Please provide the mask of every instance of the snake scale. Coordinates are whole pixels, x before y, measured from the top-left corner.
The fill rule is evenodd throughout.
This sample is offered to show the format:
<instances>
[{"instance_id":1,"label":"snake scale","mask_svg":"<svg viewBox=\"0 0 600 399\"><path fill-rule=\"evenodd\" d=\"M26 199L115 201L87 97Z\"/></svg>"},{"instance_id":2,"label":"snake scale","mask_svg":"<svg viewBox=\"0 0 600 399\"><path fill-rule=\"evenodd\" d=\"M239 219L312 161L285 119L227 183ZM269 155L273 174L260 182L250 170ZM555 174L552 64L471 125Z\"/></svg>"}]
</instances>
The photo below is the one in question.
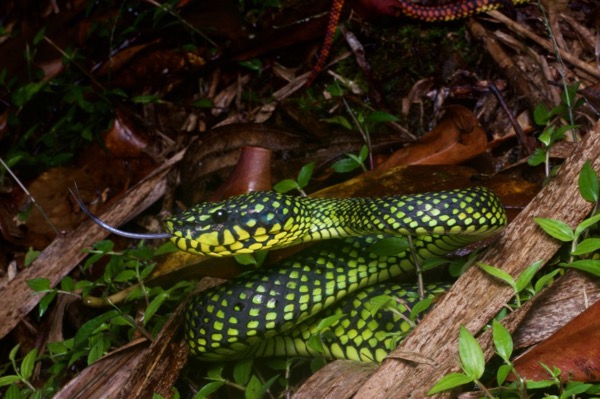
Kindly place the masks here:
<instances>
[{"instance_id":1,"label":"snake scale","mask_svg":"<svg viewBox=\"0 0 600 399\"><path fill-rule=\"evenodd\" d=\"M368 303L371 296L387 292L404 297L401 311L406 311L417 298L413 287L405 285L362 291L414 269L414 261L443 255L495 233L506 225L506 215L496 195L486 188L476 188L394 197L372 198L324 199L288 196L272 192L254 192L215 203L202 203L166 221L165 226L176 246L184 251L215 256L228 256L289 246L311 241L326 240L282 262L276 267L248 272L225 284L201 293L192 299L186 311L185 332L192 354L205 360L219 360L255 356L287 355L292 356L320 355L364 361L381 361L390 349L391 333L406 331L410 326L405 319L389 312L370 313ZM393 256L380 256L370 250L370 246L379 239L391 235L412 235L413 251L402 251ZM321 334L324 348L320 354L305 342L319 332L315 315L322 311L338 318L328 329L329 334ZM430 285L427 295L439 293L442 288Z\"/></svg>"}]
</instances>

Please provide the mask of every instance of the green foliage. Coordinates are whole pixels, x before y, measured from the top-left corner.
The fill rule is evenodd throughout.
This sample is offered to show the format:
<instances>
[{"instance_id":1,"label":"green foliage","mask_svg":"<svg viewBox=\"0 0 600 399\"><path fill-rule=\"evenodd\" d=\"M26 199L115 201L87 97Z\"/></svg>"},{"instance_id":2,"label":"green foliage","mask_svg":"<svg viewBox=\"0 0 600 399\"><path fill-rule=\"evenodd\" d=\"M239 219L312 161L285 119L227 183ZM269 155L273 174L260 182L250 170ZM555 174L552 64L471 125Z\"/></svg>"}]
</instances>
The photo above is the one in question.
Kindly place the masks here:
<instances>
[{"instance_id":1,"label":"green foliage","mask_svg":"<svg viewBox=\"0 0 600 399\"><path fill-rule=\"evenodd\" d=\"M277 192L281 193L285 193L295 189L299 191L301 195L306 196L306 194L303 190L308 184L312 175L316 163L312 162L308 164L303 166L300 171L296 179L297 180L289 179L285 179L277 183L273 188Z\"/></svg>"},{"instance_id":2,"label":"green foliage","mask_svg":"<svg viewBox=\"0 0 600 399\"><path fill-rule=\"evenodd\" d=\"M538 138L543 146L539 148L529 157L528 162L531 166L536 166L544 163L546 170L546 176L550 176L550 158L549 158L551 147L558 141L564 139L567 132L576 130L577 126L573 124L572 118L573 112L584 104L584 98L576 99L577 90L579 86L580 82L576 82L571 85L567 86L562 95L562 103L550 110L543 104L538 104L534 111L534 123L545 128ZM561 120L570 122L561 126Z\"/></svg>"},{"instance_id":3,"label":"green foliage","mask_svg":"<svg viewBox=\"0 0 600 399\"><path fill-rule=\"evenodd\" d=\"M350 154L346 154L345 153L346 157L342 159L335 162L332 166L333 170L338 173L346 173L354 170L360 167L365 173L367 170L365 163L369 154L369 150L367 146L363 145L358 155Z\"/></svg>"}]
</instances>

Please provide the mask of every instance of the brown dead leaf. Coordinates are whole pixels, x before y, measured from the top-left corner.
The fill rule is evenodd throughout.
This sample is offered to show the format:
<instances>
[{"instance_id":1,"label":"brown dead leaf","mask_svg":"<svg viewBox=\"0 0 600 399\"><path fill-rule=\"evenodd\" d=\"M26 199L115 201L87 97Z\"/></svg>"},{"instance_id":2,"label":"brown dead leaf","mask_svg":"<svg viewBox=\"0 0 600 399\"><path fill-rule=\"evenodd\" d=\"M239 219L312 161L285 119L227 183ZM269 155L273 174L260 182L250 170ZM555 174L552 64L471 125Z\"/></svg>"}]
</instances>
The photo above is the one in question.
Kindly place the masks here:
<instances>
[{"instance_id":1,"label":"brown dead leaf","mask_svg":"<svg viewBox=\"0 0 600 399\"><path fill-rule=\"evenodd\" d=\"M397 151L378 167L378 169L387 169L399 165L424 165L447 164L456 164L472 158L484 152L487 147L487 138L474 115L469 109L456 105L446 107L446 113L435 128L422 137L417 143Z\"/></svg>"},{"instance_id":2,"label":"brown dead leaf","mask_svg":"<svg viewBox=\"0 0 600 399\"><path fill-rule=\"evenodd\" d=\"M516 359L513 363L520 376L530 380L540 380L550 378L549 373L540 365L543 363L551 368L556 367L561 370L560 378L563 382L569 380L589 382L600 381L600 301L596 303L540 344Z\"/></svg>"}]
</instances>

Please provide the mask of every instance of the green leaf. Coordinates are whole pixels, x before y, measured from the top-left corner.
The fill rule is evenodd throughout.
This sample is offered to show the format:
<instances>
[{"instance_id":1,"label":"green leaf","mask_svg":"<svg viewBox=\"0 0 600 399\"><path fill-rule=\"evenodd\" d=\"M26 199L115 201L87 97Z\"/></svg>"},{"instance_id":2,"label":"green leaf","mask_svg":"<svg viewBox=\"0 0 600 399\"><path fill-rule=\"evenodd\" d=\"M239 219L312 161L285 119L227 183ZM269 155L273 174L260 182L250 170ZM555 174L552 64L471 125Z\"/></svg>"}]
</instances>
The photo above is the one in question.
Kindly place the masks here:
<instances>
[{"instance_id":1,"label":"green leaf","mask_svg":"<svg viewBox=\"0 0 600 399\"><path fill-rule=\"evenodd\" d=\"M530 155L527 161L530 166L537 166L544 163L546 160L546 156L547 150L542 148L539 148L535 149L534 153Z\"/></svg>"},{"instance_id":2,"label":"green leaf","mask_svg":"<svg viewBox=\"0 0 600 399\"><path fill-rule=\"evenodd\" d=\"M307 186L311 178L314 169L316 164L317 163L313 161L308 164L303 166L299 172L297 179L298 187L303 188Z\"/></svg>"},{"instance_id":3,"label":"green leaf","mask_svg":"<svg viewBox=\"0 0 600 399\"><path fill-rule=\"evenodd\" d=\"M597 214L588 218L584 220L576 227L575 232L575 236L579 237L580 234L585 230L593 226L599 222L600 220L600 213Z\"/></svg>"},{"instance_id":4,"label":"green leaf","mask_svg":"<svg viewBox=\"0 0 600 399\"><path fill-rule=\"evenodd\" d=\"M369 153L369 149L367 145L363 145L360 150L358 157L361 162L364 162L368 157Z\"/></svg>"},{"instance_id":5,"label":"green leaf","mask_svg":"<svg viewBox=\"0 0 600 399\"><path fill-rule=\"evenodd\" d=\"M565 223L559 220L547 218L535 217L534 219L537 224L548 234L553 237L561 241L566 242L574 241L575 237L573 230Z\"/></svg>"},{"instance_id":6,"label":"green leaf","mask_svg":"<svg viewBox=\"0 0 600 399\"><path fill-rule=\"evenodd\" d=\"M285 179L275 184L273 188L275 192L281 193L285 193L298 188L298 185L295 180L291 179Z\"/></svg>"},{"instance_id":7,"label":"green leaf","mask_svg":"<svg viewBox=\"0 0 600 399\"><path fill-rule=\"evenodd\" d=\"M501 386L505 381L511 371L513 367L507 364L503 364L498 367L498 368L496 376L497 376L497 381L499 386Z\"/></svg>"},{"instance_id":8,"label":"green leaf","mask_svg":"<svg viewBox=\"0 0 600 399\"><path fill-rule=\"evenodd\" d=\"M37 292L45 292L51 289L50 286L50 280L46 278L36 278L28 280L27 281L27 285L33 290Z\"/></svg>"},{"instance_id":9,"label":"green leaf","mask_svg":"<svg viewBox=\"0 0 600 399\"><path fill-rule=\"evenodd\" d=\"M549 112L545 105L541 103L539 103L535 108L533 113L534 121L537 125L541 126L545 126L548 122L550 118Z\"/></svg>"},{"instance_id":10,"label":"green leaf","mask_svg":"<svg viewBox=\"0 0 600 399\"><path fill-rule=\"evenodd\" d=\"M320 320L317 326L317 331L321 332L322 331L328 328L337 322L337 321L346 316L346 314L336 314L329 316Z\"/></svg>"},{"instance_id":11,"label":"green leaf","mask_svg":"<svg viewBox=\"0 0 600 399\"><path fill-rule=\"evenodd\" d=\"M597 203L599 199L599 180L598 175L591 165L589 159L584 164L580 173L578 183L581 196L586 200L590 202Z\"/></svg>"},{"instance_id":12,"label":"green leaf","mask_svg":"<svg viewBox=\"0 0 600 399\"><path fill-rule=\"evenodd\" d=\"M560 269L556 269L551 272L540 277L536 282L534 286L534 290L536 293L541 291L541 289L551 281L560 271Z\"/></svg>"},{"instance_id":13,"label":"green leaf","mask_svg":"<svg viewBox=\"0 0 600 399\"><path fill-rule=\"evenodd\" d=\"M257 392L257 396L256 397L260 399L266 397L267 392L273 384L279 377L279 375L275 375L264 383L261 386Z\"/></svg>"},{"instance_id":14,"label":"green leaf","mask_svg":"<svg viewBox=\"0 0 600 399\"><path fill-rule=\"evenodd\" d=\"M40 300L38 308L39 310L39 317L43 316L47 310L49 306L55 298L57 294L57 290L53 290L47 294Z\"/></svg>"},{"instance_id":15,"label":"green leaf","mask_svg":"<svg viewBox=\"0 0 600 399\"><path fill-rule=\"evenodd\" d=\"M433 302L433 298L432 297L428 297L419 301L415 304L413 305L411 310L410 313L409 318L411 321L415 321L418 316L424 312L430 307Z\"/></svg>"},{"instance_id":16,"label":"green leaf","mask_svg":"<svg viewBox=\"0 0 600 399\"><path fill-rule=\"evenodd\" d=\"M143 324L145 326L167 298L169 297L168 291L162 291L152 299L145 311L144 320Z\"/></svg>"},{"instance_id":17,"label":"green leaf","mask_svg":"<svg viewBox=\"0 0 600 399\"><path fill-rule=\"evenodd\" d=\"M45 35L45 27L44 27L37 32L33 39L32 43L35 45L37 45L44 39Z\"/></svg>"},{"instance_id":18,"label":"green leaf","mask_svg":"<svg viewBox=\"0 0 600 399\"><path fill-rule=\"evenodd\" d=\"M348 119L343 116L339 115L331 118L327 118L323 119L323 121L328 123L335 124L339 125L349 130L352 130L352 126L348 120Z\"/></svg>"},{"instance_id":19,"label":"green leaf","mask_svg":"<svg viewBox=\"0 0 600 399\"><path fill-rule=\"evenodd\" d=\"M501 323L494 319L492 327L493 339L494 344L497 352L500 357L507 362L509 362L513 351L513 343L512 338L509 332Z\"/></svg>"},{"instance_id":20,"label":"green leaf","mask_svg":"<svg viewBox=\"0 0 600 399\"><path fill-rule=\"evenodd\" d=\"M15 362L18 351L20 347L20 344L18 344L14 346L9 353L9 359L11 362Z\"/></svg>"},{"instance_id":21,"label":"green leaf","mask_svg":"<svg viewBox=\"0 0 600 399\"><path fill-rule=\"evenodd\" d=\"M315 334L310 336L310 337L306 342L307 347L312 350L318 353L324 353L325 349L322 342L320 334Z\"/></svg>"},{"instance_id":22,"label":"green leaf","mask_svg":"<svg viewBox=\"0 0 600 399\"><path fill-rule=\"evenodd\" d=\"M483 352L478 342L463 325L462 327L461 325L459 335L459 355L462 368L465 373L474 380L480 379L483 374L485 365L485 360Z\"/></svg>"},{"instance_id":23,"label":"green leaf","mask_svg":"<svg viewBox=\"0 0 600 399\"><path fill-rule=\"evenodd\" d=\"M366 118L367 123L368 122L374 123L393 122L397 121L400 119L395 116L389 113L382 111L375 111L370 113L369 113Z\"/></svg>"},{"instance_id":24,"label":"green leaf","mask_svg":"<svg viewBox=\"0 0 600 399\"><path fill-rule=\"evenodd\" d=\"M574 251L570 253L575 256L587 254L595 251L600 249L600 238L588 238L578 243Z\"/></svg>"},{"instance_id":25,"label":"green leaf","mask_svg":"<svg viewBox=\"0 0 600 399\"><path fill-rule=\"evenodd\" d=\"M114 277L114 281L117 282L126 282L132 280L136 278L136 271L134 270L123 270Z\"/></svg>"},{"instance_id":26,"label":"green leaf","mask_svg":"<svg viewBox=\"0 0 600 399\"><path fill-rule=\"evenodd\" d=\"M252 375L246 387L245 396L246 399L262 399L261 390L262 383L261 382L255 375Z\"/></svg>"},{"instance_id":27,"label":"green leaf","mask_svg":"<svg viewBox=\"0 0 600 399\"><path fill-rule=\"evenodd\" d=\"M208 398L211 394L215 392L222 387L225 383L224 381L212 381L202 387L194 397L194 399L203 399Z\"/></svg>"},{"instance_id":28,"label":"green leaf","mask_svg":"<svg viewBox=\"0 0 600 399\"><path fill-rule=\"evenodd\" d=\"M27 267L31 265L37 258L40 254L42 252L35 250L34 250L30 247L27 252L25 256L24 262L24 266Z\"/></svg>"},{"instance_id":29,"label":"green leaf","mask_svg":"<svg viewBox=\"0 0 600 399\"><path fill-rule=\"evenodd\" d=\"M10 385L19 381L20 381L20 377L16 375L8 375L0 377L0 387Z\"/></svg>"},{"instance_id":30,"label":"green leaf","mask_svg":"<svg viewBox=\"0 0 600 399\"><path fill-rule=\"evenodd\" d=\"M587 272L596 276L600 278L600 260L591 260L585 259L587 260L579 260L569 263L561 263L560 265L564 267L574 268L580 270Z\"/></svg>"},{"instance_id":31,"label":"green leaf","mask_svg":"<svg viewBox=\"0 0 600 399\"><path fill-rule=\"evenodd\" d=\"M516 284L514 280L511 275L504 271L500 269L493 266L481 263L478 263L478 266L482 268L485 272L505 282L508 284L517 292Z\"/></svg>"},{"instance_id":32,"label":"green leaf","mask_svg":"<svg viewBox=\"0 0 600 399\"><path fill-rule=\"evenodd\" d=\"M402 237L383 237L369 246L369 251L379 256L394 256L399 254L410 248L409 243L407 239Z\"/></svg>"},{"instance_id":33,"label":"green leaf","mask_svg":"<svg viewBox=\"0 0 600 399\"><path fill-rule=\"evenodd\" d=\"M69 276L65 276L61 281L60 286L61 284L61 290L68 292L70 292L74 291L75 283L73 279Z\"/></svg>"},{"instance_id":34,"label":"green leaf","mask_svg":"<svg viewBox=\"0 0 600 399\"><path fill-rule=\"evenodd\" d=\"M257 265L257 261L256 260L252 254L240 254L234 256L235 260L240 264L246 266L253 265Z\"/></svg>"},{"instance_id":35,"label":"green leaf","mask_svg":"<svg viewBox=\"0 0 600 399\"><path fill-rule=\"evenodd\" d=\"M100 359L104 354L108 350L109 344L102 335L98 335L100 336L95 337L93 341L95 341L89 351L87 358L87 364L90 365Z\"/></svg>"},{"instance_id":36,"label":"green leaf","mask_svg":"<svg viewBox=\"0 0 600 399\"><path fill-rule=\"evenodd\" d=\"M473 378L469 376L462 373L450 373L438 381L427 393L427 395L433 395L433 394L452 389L462 385L467 384L473 381Z\"/></svg>"},{"instance_id":37,"label":"green leaf","mask_svg":"<svg viewBox=\"0 0 600 399\"><path fill-rule=\"evenodd\" d=\"M242 61L241 60L238 64L248 69L256 72L260 72L262 68L262 62L259 58L255 58L253 59Z\"/></svg>"},{"instance_id":38,"label":"green leaf","mask_svg":"<svg viewBox=\"0 0 600 399\"><path fill-rule=\"evenodd\" d=\"M200 98L192 102L191 106L195 108L202 108L209 109L214 107L214 104L212 100L208 98Z\"/></svg>"},{"instance_id":39,"label":"green leaf","mask_svg":"<svg viewBox=\"0 0 600 399\"><path fill-rule=\"evenodd\" d=\"M543 264L543 260L540 260L535 262L526 268L518 278L516 282L516 292L518 293L524 290L532 280L534 276Z\"/></svg>"},{"instance_id":40,"label":"green leaf","mask_svg":"<svg viewBox=\"0 0 600 399\"><path fill-rule=\"evenodd\" d=\"M141 96L136 96L131 99L133 103L142 104L159 103L163 102L159 96L157 95L139 95Z\"/></svg>"},{"instance_id":41,"label":"green leaf","mask_svg":"<svg viewBox=\"0 0 600 399\"><path fill-rule=\"evenodd\" d=\"M20 370L21 377L25 380L29 380L32 376L35 364L37 357L37 349L34 349L27 353L27 354L22 361L21 365Z\"/></svg>"},{"instance_id":42,"label":"green leaf","mask_svg":"<svg viewBox=\"0 0 600 399\"><path fill-rule=\"evenodd\" d=\"M335 172L340 173L346 173L354 170L360 167L361 163L356 161L356 160L349 157L348 157L341 159L332 164L332 168Z\"/></svg>"},{"instance_id":43,"label":"green leaf","mask_svg":"<svg viewBox=\"0 0 600 399\"><path fill-rule=\"evenodd\" d=\"M250 358L237 361L234 367L233 372L234 381L240 385L246 385L250 378L252 370L253 362L253 358Z\"/></svg>"},{"instance_id":44,"label":"green leaf","mask_svg":"<svg viewBox=\"0 0 600 399\"><path fill-rule=\"evenodd\" d=\"M567 399L579 394L586 392L593 385L588 383L580 382L571 382L566 385L564 390L561 394L560 399Z\"/></svg>"}]
</instances>

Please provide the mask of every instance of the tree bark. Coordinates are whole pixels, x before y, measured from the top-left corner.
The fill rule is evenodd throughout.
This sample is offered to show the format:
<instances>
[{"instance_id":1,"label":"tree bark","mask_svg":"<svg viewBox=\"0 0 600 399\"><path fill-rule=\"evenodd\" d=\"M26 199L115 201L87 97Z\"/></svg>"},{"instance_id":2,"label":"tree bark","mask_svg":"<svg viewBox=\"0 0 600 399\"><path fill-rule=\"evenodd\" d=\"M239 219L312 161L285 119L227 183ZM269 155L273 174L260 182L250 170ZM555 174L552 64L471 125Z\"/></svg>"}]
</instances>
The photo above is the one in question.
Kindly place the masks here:
<instances>
[{"instance_id":1,"label":"tree bark","mask_svg":"<svg viewBox=\"0 0 600 399\"><path fill-rule=\"evenodd\" d=\"M432 361L420 363L402 360L402 356L394 357L394 352L354 397L360 399L395 398L423 398L433 385L447 373L458 371L458 332L461 325L466 327L471 333L478 334L489 321L514 295L511 288L486 274L478 267L472 267L457 281L442 301L425 318L395 352L413 352ZM573 153L563 164L557 176L546 186L502 233L496 242L484 255L481 262L501 268L516 278L533 262L541 260L547 262L562 244L546 235L533 221L533 217L549 217L561 220L574 227L591 211L592 204L580 197L578 189L578 176L585 161L589 159L595 171L600 170L600 124L596 124L589 132ZM439 398L448 397L448 392L434 396Z\"/></svg>"}]
</instances>

